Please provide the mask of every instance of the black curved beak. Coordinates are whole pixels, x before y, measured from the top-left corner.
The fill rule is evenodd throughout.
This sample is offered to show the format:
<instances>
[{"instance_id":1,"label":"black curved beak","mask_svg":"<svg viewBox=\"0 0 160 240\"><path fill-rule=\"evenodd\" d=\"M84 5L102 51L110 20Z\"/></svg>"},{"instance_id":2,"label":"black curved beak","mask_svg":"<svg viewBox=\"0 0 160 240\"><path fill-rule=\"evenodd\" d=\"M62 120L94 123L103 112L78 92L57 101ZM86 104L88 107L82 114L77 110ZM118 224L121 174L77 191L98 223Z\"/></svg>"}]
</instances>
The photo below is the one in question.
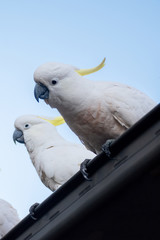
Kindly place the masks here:
<instances>
[{"instance_id":1,"label":"black curved beak","mask_svg":"<svg viewBox=\"0 0 160 240\"><path fill-rule=\"evenodd\" d=\"M34 90L34 95L36 100L39 102L39 99L48 99L49 97L49 91L47 87L45 85L36 83Z\"/></svg>"},{"instance_id":2,"label":"black curved beak","mask_svg":"<svg viewBox=\"0 0 160 240\"><path fill-rule=\"evenodd\" d=\"M16 141L20 143L25 143L23 133L21 130L16 129L13 134L13 140L15 144L16 142Z\"/></svg>"}]
</instances>

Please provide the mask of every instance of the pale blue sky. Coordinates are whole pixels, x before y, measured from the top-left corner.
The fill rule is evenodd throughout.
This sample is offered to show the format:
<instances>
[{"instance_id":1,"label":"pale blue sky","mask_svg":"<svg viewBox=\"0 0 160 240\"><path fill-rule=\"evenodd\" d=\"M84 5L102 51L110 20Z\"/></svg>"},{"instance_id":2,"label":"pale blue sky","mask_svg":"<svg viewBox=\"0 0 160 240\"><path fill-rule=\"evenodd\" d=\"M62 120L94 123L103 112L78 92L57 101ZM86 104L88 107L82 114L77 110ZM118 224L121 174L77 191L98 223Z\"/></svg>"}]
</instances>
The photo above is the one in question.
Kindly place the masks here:
<instances>
[{"instance_id":1,"label":"pale blue sky","mask_svg":"<svg viewBox=\"0 0 160 240\"><path fill-rule=\"evenodd\" d=\"M0 142L1 146L0 177L0 198L3 198L10 202L18 211L21 218L28 214L29 207L35 202L42 202L51 192L42 185L32 165L24 145L20 144L14 145L12 140L12 136L14 129L13 123L17 117L24 114L32 114L48 116L56 116L58 113L47 105L42 101L38 104L34 98L33 93L34 84L33 77L33 73L37 66L48 61L56 61L71 64L79 68L89 68L99 64L102 59L106 56L106 66L100 71L94 74L89 75L88 78L93 80L116 81L122 82L135 87L145 92L159 103L160 74L160 0L93 0L69 1L61 0L57 1L51 0L37 0L31 1L17 0L13 0L0 1L0 46L1 106L1 137ZM72 132L64 125L58 129L64 137L73 141L78 141Z\"/></svg>"}]
</instances>

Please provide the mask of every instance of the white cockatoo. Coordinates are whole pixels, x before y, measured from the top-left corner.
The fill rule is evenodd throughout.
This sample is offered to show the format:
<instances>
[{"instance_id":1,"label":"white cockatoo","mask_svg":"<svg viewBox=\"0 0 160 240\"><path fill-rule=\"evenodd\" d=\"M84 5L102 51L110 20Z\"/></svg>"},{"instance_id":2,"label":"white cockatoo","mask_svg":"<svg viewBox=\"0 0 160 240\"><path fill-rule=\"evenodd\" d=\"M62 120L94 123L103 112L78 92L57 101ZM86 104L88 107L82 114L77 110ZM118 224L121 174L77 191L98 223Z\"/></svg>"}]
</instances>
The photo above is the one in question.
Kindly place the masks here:
<instances>
[{"instance_id":1,"label":"white cockatoo","mask_svg":"<svg viewBox=\"0 0 160 240\"><path fill-rule=\"evenodd\" d=\"M53 191L63 184L77 172L80 168L81 163L87 158L92 159L96 155L87 150L82 144L78 144L72 143L62 138L57 131L55 126L59 125L65 122L62 117L58 117L52 120L46 119L32 115L23 115L15 120L15 130L13 134L13 140L25 144L29 154L32 162L41 180L45 185Z\"/></svg>"},{"instance_id":2,"label":"white cockatoo","mask_svg":"<svg viewBox=\"0 0 160 240\"><path fill-rule=\"evenodd\" d=\"M136 89L120 83L93 81L87 79L81 76L97 71L104 66L105 58L101 64L94 68L86 70L84 69L79 70L70 65L54 62L44 64L37 68L34 74L34 79L36 83L34 91L35 98L39 101L39 98L44 99L46 103L50 105L51 108L57 108L66 122L72 130L80 139L86 148L97 154L102 151L102 145L109 139L115 139L152 109L156 104L153 100L143 93Z\"/></svg>"},{"instance_id":3,"label":"white cockatoo","mask_svg":"<svg viewBox=\"0 0 160 240\"><path fill-rule=\"evenodd\" d=\"M11 229L17 225L20 221L17 211L13 208L11 204L6 201L2 199L0 199L0 238L1 238L7 234Z\"/></svg>"}]
</instances>

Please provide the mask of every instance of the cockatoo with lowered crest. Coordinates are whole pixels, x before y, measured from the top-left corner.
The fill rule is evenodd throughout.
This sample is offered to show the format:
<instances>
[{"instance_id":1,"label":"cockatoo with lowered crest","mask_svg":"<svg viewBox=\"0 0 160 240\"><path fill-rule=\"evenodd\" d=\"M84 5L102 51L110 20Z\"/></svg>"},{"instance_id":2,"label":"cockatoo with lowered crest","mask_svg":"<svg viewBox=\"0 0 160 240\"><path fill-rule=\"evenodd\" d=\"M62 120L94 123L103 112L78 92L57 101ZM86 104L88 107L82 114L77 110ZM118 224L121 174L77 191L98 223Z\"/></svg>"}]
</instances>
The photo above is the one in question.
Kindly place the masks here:
<instances>
[{"instance_id":1,"label":"cockatoo with lowered crest","mask_svg":"<svg viewBox=\"0 0 160 240\"><path fill-rule=\"evenodd\" d=\"M81 144L75 144L65 140L61 137L57 131L55 126L59 125L65 122L61 116L52 120L39 117L32 115L23 115L16 119L15 124L15 130L13 134L13 140L20 143L24 143L27 149L30 156L32 162L41 180L45 185L53 191L55 190L73 176L76 172L80 170L80 166L81 162L83 162L85 158L92 158L96 155L89 151Z\"/></svg>"},{"instance_id":2,"label":"cockatoo with lowered crest","mask_svg":"<svg viewBox=\"0 0 160 240\"><path fill-rule=\"evenodd\" d=\"M81 76L86 75L101 69L104 66L105 58L101 64L94 68L86 70L84 69L77 69L70 65L54 62L44 64L37 68L34 73L34 79L36 83L34 91L35 98L39 101L39 98L44 99L46 103L50 105L51 108L57 108L69 126L80 139L86 148L97 154L102 151L102 144L105 151L105 142L110 139L115 139L120 136L123 132L135 123L154 107L157 104L145 94L134 88L120 83L108 82L94 82ZM106 147L106 153L108 153L108 149Z\"/></svg>"},{"instance_id":3,"label":"cockatoo with lowered crest","mask_svg":"<svg viewBox=\"0 0 160 240\"><path fill-rule=\"evenodd\" d=\"M10 204L6 201L2 199L0 199L0 239L8 233L11 229L17 225L20 221L17 211L13 208L11 204Z\"/></svg>"}]
</instances>

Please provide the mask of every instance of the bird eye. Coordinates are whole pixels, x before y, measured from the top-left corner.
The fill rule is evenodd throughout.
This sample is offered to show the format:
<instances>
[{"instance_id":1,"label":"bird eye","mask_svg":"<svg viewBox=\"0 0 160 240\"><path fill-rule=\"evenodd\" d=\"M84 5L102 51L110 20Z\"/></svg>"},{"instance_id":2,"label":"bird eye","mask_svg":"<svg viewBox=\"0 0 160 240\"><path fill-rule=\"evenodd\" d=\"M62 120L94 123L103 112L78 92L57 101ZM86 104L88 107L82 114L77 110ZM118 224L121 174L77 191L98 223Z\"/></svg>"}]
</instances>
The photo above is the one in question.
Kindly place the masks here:
<instances>
[{"instance_id":1,"label":"bird eye","mask_svg":"<svg viewBox=\"0 0 160 240\"><path fill-rule=\"evenodd\" d=\"M54 85L58 82L56 80L52 80L52 84Z\"/></svg>"},{"instance_id":2,"label":"bird eye","mask_svg":"<svg viewBox=\"0 0 160 240\"><path fill-rule=\"evenodd\" d=\"M26 129L29 128L29 124L25 124L25 126L24 126Z\"/></svg>"}]
</instances>

